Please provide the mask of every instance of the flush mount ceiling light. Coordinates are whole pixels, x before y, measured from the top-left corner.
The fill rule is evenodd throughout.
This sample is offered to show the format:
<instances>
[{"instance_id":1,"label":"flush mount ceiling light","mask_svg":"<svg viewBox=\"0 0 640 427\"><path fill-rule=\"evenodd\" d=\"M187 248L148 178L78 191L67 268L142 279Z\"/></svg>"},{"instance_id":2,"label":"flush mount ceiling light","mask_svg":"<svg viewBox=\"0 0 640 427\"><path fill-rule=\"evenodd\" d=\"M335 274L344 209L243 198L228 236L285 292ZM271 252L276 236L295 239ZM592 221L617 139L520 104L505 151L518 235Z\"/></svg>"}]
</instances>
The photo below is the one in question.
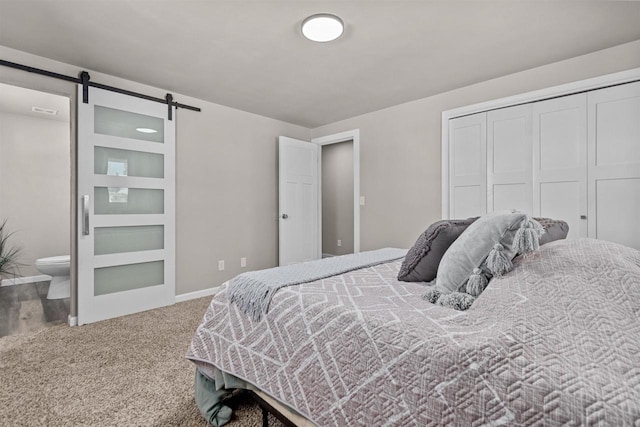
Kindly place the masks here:
<instances>
[{"instance_id":1,"label":"flush mount ceiling light","mask_svg":"<svg viewBox=\"0 0 640 427\"><path fill-rule=\"evenodd\" d=\"M157 130L148 128L136 128L136 131L143 133L149 133L147 134L153 133L157 133Z\"/></svg>"},{"instance_id":2,"label":"flush mount ceiling light","mask_svg":"<svg viewBox=\"0 0 640 427\"><path fill-rule=\"evenodd\" d=\"M344 23L339 17L331 14L323 13L311 15L302 22L302 34L308 39L317 42L327 42L332 41L340 37L344 30Z\"/></svg>"}]
</instances>

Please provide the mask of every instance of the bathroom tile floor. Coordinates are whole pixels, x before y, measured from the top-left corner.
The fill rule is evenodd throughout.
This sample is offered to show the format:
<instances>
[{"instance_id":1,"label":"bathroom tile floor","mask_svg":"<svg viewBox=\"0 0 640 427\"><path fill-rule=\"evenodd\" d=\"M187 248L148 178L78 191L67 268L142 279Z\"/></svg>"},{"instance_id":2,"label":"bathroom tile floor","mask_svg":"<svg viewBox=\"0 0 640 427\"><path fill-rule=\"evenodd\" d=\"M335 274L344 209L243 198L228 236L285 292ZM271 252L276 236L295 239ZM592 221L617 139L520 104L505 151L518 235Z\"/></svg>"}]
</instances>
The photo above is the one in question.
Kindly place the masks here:
<instances>
[{"instance_id":1,"label":"bathroom tile floor","mask_svg":"<svg viewBox=\"0 0 640 427\"><path fill-rule=\"evenodd\" d=\"M67 322L67 318L70 311L70 298L53 300L47 300L49 281L8 286L0 286L0 337L26 332Z\"/></svg>"}]
</instances>

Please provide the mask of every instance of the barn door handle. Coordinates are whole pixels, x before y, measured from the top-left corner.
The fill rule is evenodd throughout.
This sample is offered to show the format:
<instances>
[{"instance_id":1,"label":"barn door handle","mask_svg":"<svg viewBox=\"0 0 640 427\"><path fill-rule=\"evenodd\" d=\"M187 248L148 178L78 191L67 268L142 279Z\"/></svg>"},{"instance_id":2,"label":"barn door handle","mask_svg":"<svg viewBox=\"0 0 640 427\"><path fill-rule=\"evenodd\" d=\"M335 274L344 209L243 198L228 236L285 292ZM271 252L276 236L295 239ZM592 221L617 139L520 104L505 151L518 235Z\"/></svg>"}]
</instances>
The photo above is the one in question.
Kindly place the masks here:
<instances>
[{"instance_id":1,"label":"barn door handle","mask_svg":"<svg viewBox=\"0 0 640 427\"><path fill-rule=\"evenodd\" d=\"M282 214L282 219L287 219L288 217L289 216L285 213L286 214Z\"/></svg>"},{"instance_id":2,"label":"barn door handle","mask_svg":"<svg viewBox=\"0 0 640 427\"><path fill-rule=\"evenodd\" d=\"M82 197L82 234L86 236L90 234L89 229L89 195L85 195L83 196Z\"/></svg>"}]
</instances>

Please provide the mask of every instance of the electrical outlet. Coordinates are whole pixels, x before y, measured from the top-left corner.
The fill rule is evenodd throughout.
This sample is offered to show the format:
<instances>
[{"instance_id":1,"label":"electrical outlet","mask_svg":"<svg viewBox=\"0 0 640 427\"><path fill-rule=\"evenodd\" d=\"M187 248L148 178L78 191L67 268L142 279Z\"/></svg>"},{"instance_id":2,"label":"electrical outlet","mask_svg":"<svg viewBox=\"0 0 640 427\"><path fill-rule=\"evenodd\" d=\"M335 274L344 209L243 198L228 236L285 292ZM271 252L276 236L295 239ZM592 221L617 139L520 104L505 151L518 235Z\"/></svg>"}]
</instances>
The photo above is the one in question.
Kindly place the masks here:
<instances>
[{"instance_id":1,"label":"electrical outlet","mask_svg":"<svg viewBox=\"0 0 640 427\"><path fill-rule=\"evenodd\" d=\"M339 238L337 241L337 246L340 247L342 246L342 242Z\"/></svg>"},{"instance_id":2,"label":"electrical outlet","mask_svg":"<svg viewBox=\"0 0 640 427\"><path fill-rule=\"evenodd\" d=\"M359 204L362 206L366 205L365 204L365 196L360 196Z\"/></svg>"},{"instance_id":3,"label":"electrical outlet","mask_svg":"<svg viewBox=\"0 0 640 427\"><path fill-rule=\"evenodd\" d=\"M246 257L241 257L240 262L240 266L242 267L246 267L247 264Z\"/></svg>"},{"instance_id":4,"label":"electrical outlet","mask_svg":"<svg viewBox=\"0 0 640 427\"><path fill-rule=\"evenodd\" d=\"M219 271L223 271L225 268L225 261L223 260L219 260L218 263L218 269Z\"/></svg>"}]
</instances>

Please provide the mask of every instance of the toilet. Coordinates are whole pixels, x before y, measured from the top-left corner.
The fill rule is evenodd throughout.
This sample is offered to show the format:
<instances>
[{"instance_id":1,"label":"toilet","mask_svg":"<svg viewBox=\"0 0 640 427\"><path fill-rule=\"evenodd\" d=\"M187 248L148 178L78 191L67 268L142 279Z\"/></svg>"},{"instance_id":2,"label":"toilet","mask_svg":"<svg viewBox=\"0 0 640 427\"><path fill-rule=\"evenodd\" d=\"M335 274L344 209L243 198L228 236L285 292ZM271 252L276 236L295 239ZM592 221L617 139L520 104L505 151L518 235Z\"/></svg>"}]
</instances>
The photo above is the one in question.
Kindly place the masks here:
<instances>
[{"instance_id":1,"label":"toilet","mask_svg":"<svg viewBox=\"0 0 640 427\"><path fill-rule=\"evenodd\" d=\"M47 299L55 299L70 298L70 258L69 254L64 256L59 256L37 259L35 265L38 270L44 274L52 277L48 292Z\"/></svg>"}]
</instances>

